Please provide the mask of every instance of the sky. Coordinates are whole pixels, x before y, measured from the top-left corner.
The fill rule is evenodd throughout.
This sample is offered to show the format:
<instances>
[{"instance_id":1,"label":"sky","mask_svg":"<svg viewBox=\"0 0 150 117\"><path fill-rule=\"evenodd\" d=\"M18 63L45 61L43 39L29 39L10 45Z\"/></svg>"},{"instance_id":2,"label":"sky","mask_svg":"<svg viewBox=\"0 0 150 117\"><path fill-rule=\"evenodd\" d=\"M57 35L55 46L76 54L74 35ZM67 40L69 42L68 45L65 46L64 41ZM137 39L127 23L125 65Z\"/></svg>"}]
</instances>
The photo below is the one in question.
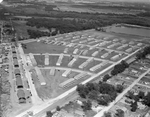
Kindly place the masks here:
<instances>
[{"instance_id":1,"label":"sky","mask_svg":"<svg viewBox=\"0 0 150 117\"><path fill-rule=\"evenodd\" d=\"M111 1L114 2L112 1L118 2L116 1L121 2L123 2L121 1L126 2L149 2L150 4L150 0L105 0L107 1ZM106 1L104 0L96 0L99 1ZM0 4L2 1L4 0L0 0ZM91 1L93 0L89 0L87 1ZM50 0L50 1L51 1L52 0Z\"/></svg>"}]
</instances>

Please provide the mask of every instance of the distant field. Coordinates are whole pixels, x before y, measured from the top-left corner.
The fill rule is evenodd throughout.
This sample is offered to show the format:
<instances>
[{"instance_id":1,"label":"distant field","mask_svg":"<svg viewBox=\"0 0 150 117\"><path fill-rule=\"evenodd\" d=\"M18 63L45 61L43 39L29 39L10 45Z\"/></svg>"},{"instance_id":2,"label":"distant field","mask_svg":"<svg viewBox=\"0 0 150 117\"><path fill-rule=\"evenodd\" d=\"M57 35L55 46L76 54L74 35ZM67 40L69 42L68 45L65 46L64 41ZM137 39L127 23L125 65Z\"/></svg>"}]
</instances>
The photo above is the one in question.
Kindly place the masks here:
<instances>
[{"instance_id":1,"label":"distant field","mask_svg":"<svg viewBox=\"0 0 150 117\"><path fill-rule=\"evenodd\" d=\"M35 27L31 27L26 25L26 21L17 21L13 20L13 25L15 28L18 36L28 38L30 37L28 34L27 30L29 29L32 30L39 30L39 29Z\"/></svg>"},{"instance_id":2,"label":"distant field","mask_svg":"<svg viewBox=\"0 0 150 117\"><path fill-rule=\"evenodd\" d=\"M28 39L29 36L27 30L27 29L30 27L26 26L26 22L22 21L13 21L13 24L16 30L18 36L27 37Z\"/></svg>"},{"instance_id":3,"label":"distant field","mask_svg":"<svg viewBox=\"0 0 150 117\"><path fill-rule=\"evenodd\" d=\"M62 4L61 6L57 6L57 8L54 8L54 10L67 11L81 12L96 13L107 13L105 14L109 13L122 14L137 14L141 12L142 11L135 10L129 11L125 9L116 9L118 8L114 9L108 7L102 8L98 6L94 8L95 7L91 8L93 7L89 7L85 5L70 5L72 6L65 5L63 6Z\"/></svg>"}]
</instances>

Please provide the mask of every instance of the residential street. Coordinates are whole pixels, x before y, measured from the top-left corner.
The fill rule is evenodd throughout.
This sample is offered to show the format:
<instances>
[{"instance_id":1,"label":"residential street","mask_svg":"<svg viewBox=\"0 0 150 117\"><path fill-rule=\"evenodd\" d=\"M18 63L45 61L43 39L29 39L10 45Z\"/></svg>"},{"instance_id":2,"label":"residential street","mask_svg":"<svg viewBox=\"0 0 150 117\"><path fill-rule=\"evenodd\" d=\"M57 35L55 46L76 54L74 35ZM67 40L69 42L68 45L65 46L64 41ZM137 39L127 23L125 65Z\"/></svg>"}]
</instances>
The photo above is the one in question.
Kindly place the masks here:
<instances>
[{"instance_id":1,"label":"residential street","mask_svg":"<svg viewBox=\"0 0 150 117\"><path fill-rule=\"evenodd\" d=\"M130 90L143 78L146 74L150 72L150 67L146 72L141 75L139 75L141 76L137 79L127 88L120 94L117 96L116 100L111 103L110 104L109 106L104 108L105 109L101 109L103 110L101 111L93 117L102 117L105 112L106 112L111 108L120 100L121 100L122 97Z\"/></svg>"}]
</instances>

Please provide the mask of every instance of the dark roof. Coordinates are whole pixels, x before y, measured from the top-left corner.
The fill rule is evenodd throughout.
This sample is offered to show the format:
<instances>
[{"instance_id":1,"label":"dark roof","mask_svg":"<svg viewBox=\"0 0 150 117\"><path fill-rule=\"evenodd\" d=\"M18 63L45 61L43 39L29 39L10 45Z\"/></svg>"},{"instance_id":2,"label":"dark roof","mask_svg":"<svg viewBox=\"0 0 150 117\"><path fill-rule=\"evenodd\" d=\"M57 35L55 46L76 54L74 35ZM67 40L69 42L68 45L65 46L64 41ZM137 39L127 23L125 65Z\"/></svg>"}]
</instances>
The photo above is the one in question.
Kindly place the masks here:
<instances>
[{"instance_id":1,"label":"dark roof","mask_svg":"<svg viewBox=\"0 0 150 117\"><path fill-rule=\"evenodd\" d=\"M19 74L17 74L15 75L16 79L19 78L21 78L21 75Z\"/></svg>"},{"instance_id":2,"label":"dark roof","mask_svg":"<svg viewBox=\"0 0 150 117\"><path fill-rule=\"evenodd\" d=\"M20 70L19 69L15 69L14 71L15 75L20 74Z\"/></svg>"},{"instance_id":3,"label":"dark roof","mask_svg":"<svg viewBox=\"0 0 150 117\"><path fill-rule=\"evenodd\" d=\"M20 98L19 101L19 103L26 103L26 99L24 98Z\"/></svg>"},{"instance_id":4,"label":"dark roof","mask_svg":"<svg viewBox=\"0 0 150 117\"><path fill-rule=\"evenodd\" d=\"M23 84L22 79L18 77L17 79L16 77L16 85L19 86L23 86Z\"/></svg>"},{"instance_id":5,"label":"dark roof","mask_svg":"<svg viewBox=\"0 0 150 117\"><path fill-rule=\"evenodd\" d=\"M15 47L14 43L11 47L11 48L15 48Z\"/></svg>"},{"instance_id":6,"label":"dark roof","mask_svg":"<svg viewBox=\"0 0 150 117\"><path fill-rule=\"evenodd\" d=\"M24 90L20 89L17 91L17 95L19 99L21 98L25 98L25 94Z\"/></svg>"}]
</instances>

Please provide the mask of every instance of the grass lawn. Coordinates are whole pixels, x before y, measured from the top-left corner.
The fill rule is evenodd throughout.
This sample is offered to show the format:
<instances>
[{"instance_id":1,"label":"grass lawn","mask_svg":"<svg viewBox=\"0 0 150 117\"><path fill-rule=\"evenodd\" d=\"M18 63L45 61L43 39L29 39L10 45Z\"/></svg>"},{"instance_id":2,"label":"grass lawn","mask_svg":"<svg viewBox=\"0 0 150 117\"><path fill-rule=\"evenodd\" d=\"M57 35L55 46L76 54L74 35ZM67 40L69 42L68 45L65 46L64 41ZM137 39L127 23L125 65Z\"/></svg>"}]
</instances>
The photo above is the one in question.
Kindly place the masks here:
<instances>
[{"instance_id":1,"label":"grass lawn","mask_svg":"<svg viewBox=\"0 0 150 117\"><path fill-rule=\"evenodd\" d=\"M75 49L76 48L70 47L69 46L67 54L73 54L73 52ZM66 48L67 48L67 47L66 46Z\"/></svg>"},{"instance_id":2,"label":"grass lawn","mask_svg":"<svg viewBox=\"0 0 150 117\"><path fill-rule=\"evenodd\" d=\"M101 58L102 55L106 53L108 53L108 51L107 50L104 50L100 51L96 57L99 58Z\"/></svg>"},{"instance_id":3,"label":"grass lawn","mask_svg":"<svg viewBox=\"0 0 150 117\"><path fill-rule=\"evenodd\" d=\"M82 58L78 58L77 61L75 61L72 67L78 69L79 69L79 67L82 63L86 61L88 59Z\"/></svg>"},{"instance_id":4,"label":"grass lawn","mask_svg":"<svg viewBox=\"0 0 150 117\"><path fill-rule=\"evenodd\" d=\"M52 66L56 66L56 64L58 60L59 56L49 56L49 65Z\"/></svg>"},{"instance_id":5,"label":"grass lawn","mask_svg":"<svg viewBox=\"0 0 150 117\"><path fill-rule=\"evenodd\" d=\"M66 47L54 45L45 44L40 42L31 42L26 44L27 45L27 49L24 49L25 54L32 53L62 53L65 48Z\"/></svg>"},{"instance_id":6,"label":"grass lawn","mask_svg":"<svg viewBox=\"0 0 150 117\"><path fill-rule=\"evenodd\" d=\"M87 56L92 56L92 54L96 51L98 51L98 48L95 48L91 50L88 50Z\"/></svg>"},{"instance_id":7,"label":"grass lawn","mask_svg":"<svg viewBox=\"0 0 150 117\"><path fill-rule=\"evenodd\" d=\"M111 45L115 43L112 42L111 43L107 43L104 45L100 47L106 48ZM108 49L109 49L109 48L108 47Z\"/></svg>"},{"instance_id":8,"label":"grass lawn","mask_svg":"<svg viewBox=\"0 0 150 117\"><path fill-rule=\"evenodd\" d=\"M37 65L43 65L41 66L45 65L45 56L43 55L34 55L34 57L37 63Z\"/></svg>"},{"instance_id":9,"label":"grass lawn","mask_svg":"<svg viewBox=\"0 0 150 117\"><path fill-rule=\"evenodd\" d=\"M112 52L112 53L108 55L105 59L110 60L111 60L112 57L116 55L118 55L118 53L116 52Z\"/></svg>"},{"instance_id":10,"label":"grass lawn","mask_svg":"<svg viewBox=\"0 0 150 117\"><path fill-rule=\"evenodd\" d=\"M68 56L64 56L62 60L62 62L60 66L63 67L68 67L68 64L70 60L70 57Z\"/></svg>"}]
</instances>

